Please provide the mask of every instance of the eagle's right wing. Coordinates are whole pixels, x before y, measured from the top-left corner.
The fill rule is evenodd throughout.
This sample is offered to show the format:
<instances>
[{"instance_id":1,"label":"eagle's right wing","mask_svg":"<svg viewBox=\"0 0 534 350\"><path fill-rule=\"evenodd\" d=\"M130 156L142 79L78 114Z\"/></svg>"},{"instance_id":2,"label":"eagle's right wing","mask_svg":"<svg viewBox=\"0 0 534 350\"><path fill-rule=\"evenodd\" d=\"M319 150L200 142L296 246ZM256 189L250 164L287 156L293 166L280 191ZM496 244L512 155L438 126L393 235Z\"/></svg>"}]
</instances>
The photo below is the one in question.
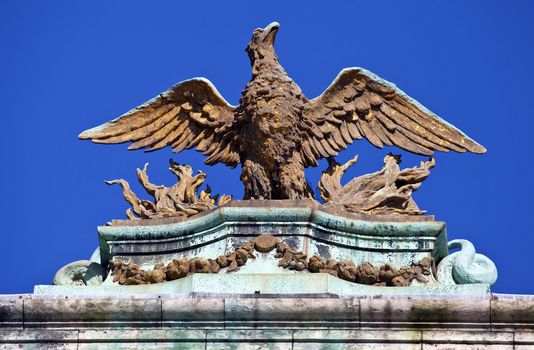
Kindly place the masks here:
<instances>
[{"instance_id":1,"label":"eagle's right wing","mask_svg":"<svg viewBox=\"0 0 534 350\"><path fill-rule=\"evenodd\" d=\"M205 164L214 164L220 162L232 167L238 166L240 159L236 139L237 135L233 128L235 107L229 104L209 81L203 78L196 78L178 83L165 92L119 117L102 125L85 131L79 135L79 139L89 139L96 143L113 144L128 142L132 142L128 149L132 150L146 148L148 152L171 146L176 153L185 149L189 149L194 147L208 157Z\"/></svg>"},{"instance_id":2,"label":"eagle's right wing","mask_svg":"<svg viewBox=\"0 0 534 350\"><path fill-rule=\"evenodd\" d=\"M436 151L446 152L450 150L460 152L484 153L486 149L455 127L433 113L408 96L394 85L361 68L348 68L343 70L329 87L318 97L310 101L310 109L305 113L302 125L308 136L302 144L302 153L305 164L315 166L318 159L337 155L338 151L344 149L355 140L365 138L376 147L381 148L385 145L398 147L416 154L431 155Z\"/></svg>"}]
</instances>

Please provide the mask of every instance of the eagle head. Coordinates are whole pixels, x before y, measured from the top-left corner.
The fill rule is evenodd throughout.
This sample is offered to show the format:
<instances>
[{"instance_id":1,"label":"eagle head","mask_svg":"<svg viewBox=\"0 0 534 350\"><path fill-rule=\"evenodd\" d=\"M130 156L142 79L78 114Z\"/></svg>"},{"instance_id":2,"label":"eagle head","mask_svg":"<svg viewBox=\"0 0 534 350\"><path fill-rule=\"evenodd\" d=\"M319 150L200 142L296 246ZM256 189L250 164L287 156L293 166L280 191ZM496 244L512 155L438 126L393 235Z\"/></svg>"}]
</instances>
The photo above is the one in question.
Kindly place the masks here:
<instances>
[{"instance_id":1,"label":"eagle head","mask_svg":"<svg viewBox=\"0 0 534 350\"><path fill-rule=\"evenodd\" d=\"M280 25L276 22L271 22L267 27L263 28L258 28L254 31L251 39L245 50L249 57L252 64L256 61L266 58L277 58L274 49L274 41Z\"/></svg>"}]
</instances>

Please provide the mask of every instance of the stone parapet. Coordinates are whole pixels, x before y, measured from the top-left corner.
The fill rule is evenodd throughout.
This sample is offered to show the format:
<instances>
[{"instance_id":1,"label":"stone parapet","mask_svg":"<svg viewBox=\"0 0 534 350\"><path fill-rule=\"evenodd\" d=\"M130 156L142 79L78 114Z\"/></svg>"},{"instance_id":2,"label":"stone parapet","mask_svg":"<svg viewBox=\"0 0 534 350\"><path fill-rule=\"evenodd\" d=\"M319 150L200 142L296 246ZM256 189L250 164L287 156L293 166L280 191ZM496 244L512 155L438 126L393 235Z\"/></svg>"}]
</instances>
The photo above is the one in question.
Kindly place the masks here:
<instances>
[{"instance_id":1,"label":"stone parapet","mask_svg":"<svg viewBox=\"0 0 534 350\"><path fill-rule=\"evenodd\" d=\"M445 223L436 221L431 217L403 217L392 215L368 215L342 212L322 207L308 200L255 201L245 200L232 202L186 219L175 218L117 221L98 227L100 246L91 259L73 262L60 269L56 275L52 286L36 286L35 294L77 295L82 294L181 294L185 293L264 294L308 294L327 293L346 296L433 295L472 295L488 293L497 276L497 269L491 260L477 252L472 244L464 239L447 242ZM275 243L257 250L257 240L268 239ZM407 287L402 289L383 289L386 285L392 287ZM448 250L457 248L461 250L448 255ZM198 272L217 275L200 276ZM321 272L332 276L320 276Z\"/></svg>"},{"instance_id":2,"label":"stone parapet","mask_svg":"<svg viewBox=\"0 0 534 350\"><path fill-rule=\"evenodd\" d=\"M33 294L0 297L0 349L20 346L87 349L124 348L221 349L363 349L515 348L534 346L534 297L491 294L490 287L497 277L496 267L488 258L478 253L470 242L463 240L447 241L445 223L434 221L432 217L401 218L390 215L373 216L341 213L302 201L237 201L183 220L174 218L121 221L98 227L100 246L91 259L70 263L57 272L53 285L36 285ZM461 249L448 255L448 249Z\"/></svg>"},{"instance_id":3,"label":"stone parapet","mask_svg":"<svg viewBox=\"0 0 534 350\"><path fill-rule=\"evenodd\" d=\"M19 345L44 344L51 347L68 348L109 348L128 346L138 346L142 348L237 348L265 348L284 349L319 348L342 348L417 349L455 348L524 349L534 348L534 297L492 294L487 297L444 297L437 299L423 296L375 298L344 298L327 294L319 295L212 295L195 293L186 295L125 295L121 297L83 296L9 295L0 297L0 349Z\"/></svg>"}]
</instances>

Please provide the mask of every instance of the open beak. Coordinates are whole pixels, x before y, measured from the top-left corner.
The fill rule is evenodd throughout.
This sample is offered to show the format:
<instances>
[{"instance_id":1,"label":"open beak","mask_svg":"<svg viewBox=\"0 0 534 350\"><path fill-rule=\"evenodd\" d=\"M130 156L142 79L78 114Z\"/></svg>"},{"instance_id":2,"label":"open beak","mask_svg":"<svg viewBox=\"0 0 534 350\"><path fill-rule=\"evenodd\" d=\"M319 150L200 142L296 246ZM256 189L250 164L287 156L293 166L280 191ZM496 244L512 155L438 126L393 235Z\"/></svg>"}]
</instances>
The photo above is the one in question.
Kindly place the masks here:
<instances>
[{"instance_id":1,"label":"open beak","mask_svg":"<svg viewBox=\"0 0 534 350\"><path fill-rule=\"evenodd\" d=\"M278 22L273 22L264 28L262 36L263 36L262 40L263 42L267 42L273 45L275 40L276 35L280 26Z\"/></svg>"}]
</instances>

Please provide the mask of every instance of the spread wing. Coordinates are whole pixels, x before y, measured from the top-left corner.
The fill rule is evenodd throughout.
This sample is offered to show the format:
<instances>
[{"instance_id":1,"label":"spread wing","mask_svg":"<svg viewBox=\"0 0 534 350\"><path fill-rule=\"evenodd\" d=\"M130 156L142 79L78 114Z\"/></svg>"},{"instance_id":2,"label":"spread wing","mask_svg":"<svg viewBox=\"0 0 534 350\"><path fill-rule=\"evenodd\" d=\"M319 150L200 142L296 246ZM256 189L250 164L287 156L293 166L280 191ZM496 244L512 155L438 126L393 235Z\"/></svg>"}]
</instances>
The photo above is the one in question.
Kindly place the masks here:
<instances>
[{"instance_id":1,"label":"spread wing","mask_svg":"<svg viewBox=\"0 0 534 350\"><path fill-rule=\"evenodd\" d=\"M317 165L316 160L324 157L333 156L355 140L365 137L370 143L379 148L394 145L416 154L431 155L435 151L448 151L482 153L486 151L484 147L472 140L461 131L439 117L408 96L394 85L361 68L348 68L343 70L329 87L318 97L310 101L312 107L305 113L303 125L309 137L302 143L302 155L306 165Z\"/></svg>"},{"instance_id":2,"label":"spread wing","mask_svg":"<svg viewBox=\"0 0 534 350\"><path fill-rule=\"evenodd\" d=\"M127 148L131 150L147 148L147 151L154 151L170 145L175 153L195 147L197 151L203 152L208 158L204 163L211 164L221 162L232 167L236 166L240 161L238 150L237 135L233 128L234 116L234 108L220 95L216 89L206 78L195 78L178 83L165 92L119 117L100 126L85 131L79 135L79 139L89 139L96 143L113 144L128 142L133 143Z\"/></svg>"}]
</instances>

